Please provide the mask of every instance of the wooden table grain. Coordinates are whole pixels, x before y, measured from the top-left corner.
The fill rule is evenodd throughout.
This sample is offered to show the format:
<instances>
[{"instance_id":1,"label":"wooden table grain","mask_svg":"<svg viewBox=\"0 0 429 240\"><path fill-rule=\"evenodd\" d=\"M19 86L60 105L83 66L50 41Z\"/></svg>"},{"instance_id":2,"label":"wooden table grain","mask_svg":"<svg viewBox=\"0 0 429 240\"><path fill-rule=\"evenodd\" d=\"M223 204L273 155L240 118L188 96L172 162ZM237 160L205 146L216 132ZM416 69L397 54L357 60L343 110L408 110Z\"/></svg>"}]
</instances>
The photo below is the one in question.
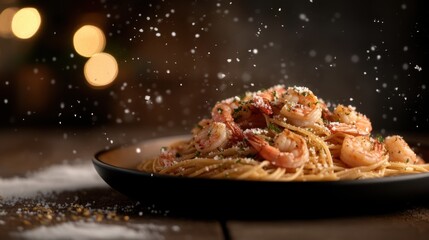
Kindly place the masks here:
<instances>
[{"instance_id":1,"label":"wooden table grain","mask_svg":"<svg viewBox=\"0 0 429 240\"><path fill-rule=\"evenodd\" d=\"M68 223L99 223L111 227L120 226L132 229L144 226L148 232L139 239L247 239L367 239L429 239L429 204L411 205L396 211L373 214L364 214L351 216L291 218L286 217L272 219L265 217L261 219L204 219L185 215L173 216L140 205L138 201L130 199L107 186L102 184L95 187L60 191L53 194L13 199L0 197L0 239L14 239L27 238L22 234L43 227L50 227ZM0 180L6 182L15 178L24 178L29 173L60 164L88 163L90 166L92 157L96 151L109 147L129 143L135 143L146 139L159 137L173 133L155 133L149 129L137 128L102 127L93 129L0 129ZM414 135L407 138L417 139L424 144L428 144L429 137ZM6 195L0 182L0 196ZM179 131L172 134L183 133Z\"/></svg>"}]
</instances>

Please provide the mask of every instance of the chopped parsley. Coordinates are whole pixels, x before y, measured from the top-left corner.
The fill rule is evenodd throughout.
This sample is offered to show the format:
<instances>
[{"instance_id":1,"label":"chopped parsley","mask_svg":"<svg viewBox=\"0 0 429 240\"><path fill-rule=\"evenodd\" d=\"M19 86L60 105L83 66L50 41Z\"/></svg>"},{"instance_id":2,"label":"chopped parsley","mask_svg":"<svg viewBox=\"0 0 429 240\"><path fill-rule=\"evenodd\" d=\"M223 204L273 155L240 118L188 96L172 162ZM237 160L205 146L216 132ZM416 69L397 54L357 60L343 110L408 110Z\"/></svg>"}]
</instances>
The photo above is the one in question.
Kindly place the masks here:
<instances>
[{"instance_id":1,"label":"chopped parsley","mask_svg":"<svg viewBox=\"0 0 429 240\"><path fill-rule=\"evenodd\" d=\"M283 130L275 124L271 123L269 123L267 127L269 130L274 132L279 133Z\"/></svg>"},{"instance_id":2,"label":"chopped parsley","mask_svg":"<svg viewBox=\"0 0 429 240\"><path fill-rule=\"evenodd\" d=\"M383 143L384 141L384 137L381 135L377 135L376 138L378 142Z\"/></svg>"}]
</instances>

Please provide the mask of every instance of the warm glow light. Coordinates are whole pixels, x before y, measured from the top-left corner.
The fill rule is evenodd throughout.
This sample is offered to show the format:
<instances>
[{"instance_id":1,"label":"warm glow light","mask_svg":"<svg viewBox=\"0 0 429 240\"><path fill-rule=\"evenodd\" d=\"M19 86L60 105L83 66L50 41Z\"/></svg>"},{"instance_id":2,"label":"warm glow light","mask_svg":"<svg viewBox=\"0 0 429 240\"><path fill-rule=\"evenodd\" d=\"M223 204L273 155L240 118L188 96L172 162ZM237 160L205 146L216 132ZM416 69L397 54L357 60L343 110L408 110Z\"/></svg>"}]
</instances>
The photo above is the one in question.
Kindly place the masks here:
<instances>
[{"instance_id":1,"label":"warm glow light","mask_svg":"<svg viewBox=\"0 0 429 240\"><path fill-rule=\"evenodd\" d=\"M12 36L12 32L11 25L13 17L17 11L19 9L15 8L5 8L0 14L0 36L4 37L8 37Z\"/></svg>"},{"instance_id":2,"label":"warm glow light","mask_svg":"<svg viewBox=\"0 0 429 240\"><path fill-rule=\"evenodd\" d=\"M13 34L17 37L22 39L26 39L30 38L36 33L39 28L41 24L41 17L37 9L33 8L22 8L14 15L11 26Z\"/></svg>"},{"instance_id":3,"label":"warm glow light","mask_svg":"<svg viewBox=\"0 0 429 240\"><path fill-rule=\"evenodd\" d=\"M97 87L102 87L108 85L114 81L118 74L118 65L116 59L112 55L102 52L104 53L98 53L94 54L91 58L89 58L84 67L84 74L86 79L90 85Z\"/></svg>"},{"instance_id":4,"label":"warm glow light","mask_svg":"<svg viewBox=\"0 0 429 240\"><path fill-rule=\"evenodd\" d=\"M76 31L73 38L73 44L76 52L82 56L87 57L91 57L93 54L98 53L103 51L105 46L106 42L105 36L102 30L92 25L85 25Z\"/></svg>"}]
</instances>

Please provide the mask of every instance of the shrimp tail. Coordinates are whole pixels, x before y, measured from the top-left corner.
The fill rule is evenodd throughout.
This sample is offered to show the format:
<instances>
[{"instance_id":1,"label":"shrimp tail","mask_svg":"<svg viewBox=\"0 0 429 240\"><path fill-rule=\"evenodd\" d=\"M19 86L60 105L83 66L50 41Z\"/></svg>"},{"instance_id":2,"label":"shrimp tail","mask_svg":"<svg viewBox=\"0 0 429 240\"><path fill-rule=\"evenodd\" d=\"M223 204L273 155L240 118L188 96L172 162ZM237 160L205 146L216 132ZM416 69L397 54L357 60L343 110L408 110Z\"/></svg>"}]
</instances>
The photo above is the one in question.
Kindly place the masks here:
<instances>
[{"instance_id":1,"label":"shrimp tail","mask_svg":"<svg viewBox=\"0 0 429 240\"><path fill-rule=\"evenodd\" d=\"M231 131L231 140L236 141L242 141L244 139L244 135L242 129L234 122L227 122L226 124L227 128Z\"/></svg>"},{"instance_id":2,"label":"shrimp tail","mask_svg":"<svg viewBox=\"0 0 429 240\"><path fill-rule=\"evenodd\" d=\"M250 131L248 130L247 129L244 133L245 140L249 142L250 144L255 150L259 152L267 145L269 145L260 137L259 137Z\"/></svg>"},{"instance_id":3,"label":"shrimp tail","mask_svg":"<svg viewBox=\"0 0 429 240\"><path fill-rule=\"evenodd\" d=\"M367 129L363 130L353 125L346 124L344 123L332 122L327 125L327 126L329 130L333 133L344 133L355 136L366 136L370 134L370 130L368 131Z\"/></svg>"},{"instance_id":4,"label":"shrimp tail","mask_svg":"<svg viewBox=\"0 0 429 240\"><path fill-rule=\"evenodd\" d=\"M260 156L269 161L273 164L285 168L296 168L302 166L308 159L308 152L307 147L304 140L301 138L292 134L292 133L286 130L280 135L287 138L297 140L295 139L302 140L298 156L291 152L295 150L287 151L282 151L277 147L271 146L267 141L260 137L250 130L247 130L243 133L245 134L245 138L253 148L257 151Z\"/></svg>"},{"instance_id":5,"label":"shrimp tail","mask_svg":"<svg viewBox=\"0 0 429 240\"><path fill-rule=\"evenodd\" d=\"M260 96L254 96L252 105L264 114L268 115L272 115L273 113L273 111L271 107L269 99L264 98Z\"/></svg>"}]
</instances>

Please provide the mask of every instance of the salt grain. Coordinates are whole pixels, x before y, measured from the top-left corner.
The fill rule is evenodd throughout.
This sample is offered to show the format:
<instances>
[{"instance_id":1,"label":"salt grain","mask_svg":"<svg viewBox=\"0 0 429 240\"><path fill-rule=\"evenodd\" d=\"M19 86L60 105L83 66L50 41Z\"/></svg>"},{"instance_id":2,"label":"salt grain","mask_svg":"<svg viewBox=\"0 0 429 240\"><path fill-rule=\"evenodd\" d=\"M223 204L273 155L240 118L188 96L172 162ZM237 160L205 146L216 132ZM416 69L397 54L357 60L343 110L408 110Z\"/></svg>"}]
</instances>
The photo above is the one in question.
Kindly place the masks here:
<instances>
[{"instance_id":1,"label":"salt grain","mask_svg":"<svg viewBox=\"0 0 429 240\"><path fill-rule=\"evenodd\" d=\"M414 69L418 70L419 72L422 71L422 67L421 67L418 65L416 65Z\"/></svg>"}]
</instances>

